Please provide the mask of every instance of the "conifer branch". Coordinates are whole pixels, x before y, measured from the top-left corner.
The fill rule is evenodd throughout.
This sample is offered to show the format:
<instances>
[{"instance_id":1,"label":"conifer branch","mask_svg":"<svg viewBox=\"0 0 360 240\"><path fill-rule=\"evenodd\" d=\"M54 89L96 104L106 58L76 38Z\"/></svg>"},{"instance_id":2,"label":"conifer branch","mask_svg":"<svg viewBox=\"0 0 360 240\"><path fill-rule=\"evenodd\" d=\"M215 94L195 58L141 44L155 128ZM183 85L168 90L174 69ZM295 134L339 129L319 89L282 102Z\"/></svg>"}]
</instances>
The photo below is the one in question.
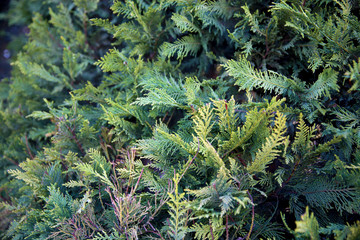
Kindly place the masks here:
<instances>
[{"instance_id":1,"label":"conifer branch","mask_svg":"<svg viewBox=\"0 0 360 240\"><path fill-rule=\"evenodd\" d=\"M194 156L191 160L187 165L185 169L179 179L179 181L180 181L191 165L196 158L200 150L200 142L198 137L197 139L198 143L198 147L196 152Z\"/></svg>"},{"instance_id":2,"label":"conifer branch","mask_svg":"<svg viewBox=\"0 0 360 240\"><path fill-rule=\"evenodd\" d=\"M212 226L211 221L209 218L209 224L211 236L212 240L215 240Z\"/></svg>"},{"instance_id":3,"label":"conifer branch","mask_svg":"<svg viewBox=\"0 0 360 240\"><path fill-rule=\"evenodd\" d=\"M350 188L336 189L324 189L313 191L306 192L302 192L303 195L311 194L322 193L340 193L344 192L355 191L359 190L359 188L355 188L351 187Z\"/></svg>"},{"instance_id":4,"label":"conifer branch","mask_svg":"<svg viewBox=\"0 0 360 240\"><path fill-rule=\"evenodd\" d=\"M300 158L295 164L293 168L291 173L290 174L290 175L283 183L281 187L282 188L288 183L289 183L291 179L294 175L295 172L297 168L300 163Z\"/></svg>"},{"instance_id":5,"label":"conifer branch","mask_svg":"<svg viewBox=\"0 0 360 240\"><path fill-rule=\"evenodd\" d=\"M247 193L251 201L252 207L252 216L250 229L247 235L246 240L249 240L250 238L251 233L253 229L255 216L255 212L253 199L249 191L247 191Z\"/></svg>"},{"instance_id":6,"label":"conifer branch","mask_svg":"<svg viewBox=\"0 0 360 240\"><path fill-rule=\"evenodd\" d=\"M6 156L3 157L13 164L17 166L19 166L19 163L18 163L14 160Z\"/></svg>"},{"instance_id":7,"label":"conifer branch","mask_svg":"<svg viewBox=\"0 0 360 240\"><path fill-rule=\"evenodd\" d=\"M55 39L54 35L53 35L49 30L48 33L53 42L57 44L57 46L61 49L65 48L64 47L59 41Z\"/></svg>"},{"instance_id":8,"label":"conifer branch","mask_svg":"<svg viewBox=\"0 0 360 240\"><path fill-rule=\"evenodd\" d=\"M27 151L31 159L34 159L34 157L31 152L31 148L30 150L28 139L26 134L25 136L25 140Z\"/></svg>"},{"instance_id":9,"label":"conifer branch","mask_svg":"<svg viewBox=\"0 0 360 240\"><path fill-rule=\"evenodd\" d=\"M65 123L65 125L70 133L72 134L72 138L75 142L82 154L85 155L85 152L82 146L82 145L78 139L75 132L75 127L74 125L74 129L73 129Z\"/></svg>"}]
</instances>

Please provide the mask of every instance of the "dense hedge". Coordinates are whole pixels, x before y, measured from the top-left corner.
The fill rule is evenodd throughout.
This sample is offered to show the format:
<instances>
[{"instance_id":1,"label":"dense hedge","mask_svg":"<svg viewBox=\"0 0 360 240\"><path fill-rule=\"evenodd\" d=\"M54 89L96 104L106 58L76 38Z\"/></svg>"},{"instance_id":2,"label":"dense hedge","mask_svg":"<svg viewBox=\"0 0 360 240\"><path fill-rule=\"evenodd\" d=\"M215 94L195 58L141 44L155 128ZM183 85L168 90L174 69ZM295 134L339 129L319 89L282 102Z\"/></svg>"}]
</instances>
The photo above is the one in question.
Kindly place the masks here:
<instances>
[{"instance_id":1,"label":"dense hedge","mask_svg":"<svg viewBox=\"0 0 360 240\"><path fill-rule=\"evenodd\" d=\"M30 24L27 42L13 60L11 77L0 81L0 169L0 214L3 239L328 239L360 239L360 72L360 29L358 0L272 1L221 0L217 1L132 0L111 2L95 0L12 0L8 14L10 24Z\"/></svg>"}]
</instances>

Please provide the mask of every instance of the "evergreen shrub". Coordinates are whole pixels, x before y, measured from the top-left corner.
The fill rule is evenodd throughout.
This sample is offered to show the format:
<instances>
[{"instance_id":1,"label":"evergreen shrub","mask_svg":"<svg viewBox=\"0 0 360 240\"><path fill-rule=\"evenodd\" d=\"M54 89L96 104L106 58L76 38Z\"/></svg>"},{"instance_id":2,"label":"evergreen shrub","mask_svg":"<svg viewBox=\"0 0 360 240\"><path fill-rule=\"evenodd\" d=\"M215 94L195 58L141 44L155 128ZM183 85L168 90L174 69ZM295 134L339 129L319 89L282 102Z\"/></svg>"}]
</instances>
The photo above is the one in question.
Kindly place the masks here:
<instances>
[{"instance_id":1,"label":"evergreen shrub","mask_svg":"<svg viewBox=\"0 0 360 240\"><path fill-rule=\"evenodd\" d=\"M277 239L360 239L360 43L359 0L276 1L240 0L188 1L180 0L115 0L111 2L95 0L54 0L38 1L13 0L9 14L18 13L15 22L26 24L32 14L27 43L13 60L11 78L0 81L0 142L1 226L3 239ZM35 3L33 11L25 11L28 2Z\"/></svg>"}]
</instances>

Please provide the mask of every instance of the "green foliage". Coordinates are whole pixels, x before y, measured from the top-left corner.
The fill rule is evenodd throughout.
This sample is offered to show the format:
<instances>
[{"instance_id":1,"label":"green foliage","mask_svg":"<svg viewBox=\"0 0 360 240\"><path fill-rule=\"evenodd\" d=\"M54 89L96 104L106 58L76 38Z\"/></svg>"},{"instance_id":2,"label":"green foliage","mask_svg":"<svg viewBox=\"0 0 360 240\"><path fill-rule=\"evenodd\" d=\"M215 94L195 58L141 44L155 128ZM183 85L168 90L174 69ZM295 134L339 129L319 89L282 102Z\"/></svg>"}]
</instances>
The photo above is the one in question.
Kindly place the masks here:
<instances>
[{"instance_id":1,"label":"green foliage","mask_svg":"<svg viewBox=\"0 0 360 240\"><path fill-rule=\"evenodd\" d=\"M294 5L290 5L283 1L274 5L272 11L276 13L278 11L291 17L284 25L293 29L303 38L307 37L310 41L310 44L316 49L312 55L308 56L309 67L314 71L321 65L336 67L334 68L340 67L350 59L356 56L356 54L359 50L355 43L358 30L356 28L356 17L350 13L352 6L350 1L344 0L342 1L335 1L336 7L333 11L332 15L324 19L324 15L322 12L316 13L311 13L310 9ZM320 44L322 48L319 47Z\"/></svg>"},{"instance_id":2,"label":"green foliage","mask_svg":"<svg viewBox=\"0 0 360 240\"><path fill-rule=\"evenodd\" d=\"M187 202L184 199L185 193L183 193L179 194L179 188L178 190L179 185L180 177L177 173L173 179L175 187L174 192L175 193L168 193L170 198L170 201L166 203L169 205L169 213L170 217L169 224L169 230L168 234L172 237L170 238L178 240L183 239L188 231L187 226L188 217L188 213L186 207Z\"/></svg>"},{"instance_id":3,"label":"green foliage","mask_svg":"<svg viewBox=\"0 0 360 240\"><path fill-rule=\"evenodd\" d=\"M252 90L255 88L261 88L272 93L288 96L294 104L301 103L302 112L306 112L310 120L312 120L317 111L325 115L326 110L321 105L318 101L325 97L330 97L330 92L335 90L338 91L339 87L337 84L338 73L332 69L328 68L318 75L318 79L310 86L306 86L297 79L291 79L270 70L263 72L253 68L250 63L246 59L245 57L241 57L239 61L231 60L224 65L229 74L238 80L234 83L240 86L240 89L248 90Z\"/></svg>"},{"instance_id":4,"label":"green foliage","mask_svg":"<svg viewBox=\"0 0 360 240\"><path fill-rule=\"evenodd\" d=\"M313 213L310 214L308 208L306 208L306 210L305 214L301 216L301 221L297 221L296 223L296 227L295 232L304 235L304 237L308 237L313 240L317 240L320 239L319 236L318 231L319 233L319 225Z\"/></svg>"},{"instance_id":5,"label":"green foliage","mask_svg":"<svg viewBox=\"0 0 360 240\"><path fill-rule=\"evenodd\" d=\"M309 213L309 209L310 208L306 207L306 212L301 216L301 220L296 221L296 228L294 232L296 239L320 239L321 236L326 236L328 237L333 236L333 239L339 240L348 239L346 240L355 239L359 237L359 224L358 220L354 225L348 225L346 226L333 224L329 226L325 227L320 227L318 222L313 213Z\"/></svg>"},{"instance_id":6,"label":"green foliage","mask_svg":"<svg viewBox=\"0 0 360 240\"><path fill-rule=\"evenodd\" d=\"M349 63L349 72L347 72L345 73L346 77L348 77L351 81L355 81L354 82L353 86L349 89L349 91L353 91L358 89L359 88L360 70L360 66L359 62L357 62L353 61L353 65L352 67Z\"/></svg>"},{"instance_id":7,"label":"green foliage","mask_svg":"<svg viewBox=\"0 0 360 240\"><path fill-rule=\"evenodd\" d=\"M6 218L0 221L4 239L270 239L358 239L359 229L360 196L359 71L359 24L356 1L227 1L147 1L137 0L117 1L49 0L35 3L27 43L13 60L12 77L0 81L0 152L1 216ZM9 14L27 6L23 1L17 0L18 6L13 5ZM13 22L27 21L30 10Z\"/></svg>"},{"instance_id":8,"label":"green foliage","mask_svg":"<svg viewBox=\"0 0 360 240\"><path fill-rule=\"evenodd\" d=\"M272 134L266 139L266 143L262 147L256 154L254 161L246 168L249 173L260 172L265 172L266 166L273 162L275 158L279 156L280 151L275 148L285 143L287 139L283 136L286 131L286 119L282 114L278 114L274 122L275 126Z\"/></svg>"}]
</instances>

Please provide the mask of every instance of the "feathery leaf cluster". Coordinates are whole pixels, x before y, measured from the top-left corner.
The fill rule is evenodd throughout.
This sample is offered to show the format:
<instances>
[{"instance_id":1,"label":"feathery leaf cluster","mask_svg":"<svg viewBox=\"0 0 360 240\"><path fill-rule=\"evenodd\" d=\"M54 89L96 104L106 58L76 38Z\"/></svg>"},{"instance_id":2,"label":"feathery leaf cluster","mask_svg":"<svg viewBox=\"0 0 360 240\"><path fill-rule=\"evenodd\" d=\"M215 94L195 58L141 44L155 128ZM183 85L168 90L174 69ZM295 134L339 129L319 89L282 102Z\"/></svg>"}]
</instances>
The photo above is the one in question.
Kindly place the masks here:
<instances>
[{"instance_id":1,"label":"feathery leaf cluster","mask_svg":"<svg viewBox=\"0 0 360 240\"><path fill-rule=\"evenodd\" d=\"M221 0L214 1L132 0L107 2L95 0L36 1L27 41L13 60L12 77L0 81L0 185L0 214L2 239L248 239L359 239L360 185L360 162L359 27L358 2L346 0L326 1L251 1ZM10 13L26 7L25 0L14 0ZM27 11L13 21L19 23L30 22Z\"/></svg>"}]
</instances>

